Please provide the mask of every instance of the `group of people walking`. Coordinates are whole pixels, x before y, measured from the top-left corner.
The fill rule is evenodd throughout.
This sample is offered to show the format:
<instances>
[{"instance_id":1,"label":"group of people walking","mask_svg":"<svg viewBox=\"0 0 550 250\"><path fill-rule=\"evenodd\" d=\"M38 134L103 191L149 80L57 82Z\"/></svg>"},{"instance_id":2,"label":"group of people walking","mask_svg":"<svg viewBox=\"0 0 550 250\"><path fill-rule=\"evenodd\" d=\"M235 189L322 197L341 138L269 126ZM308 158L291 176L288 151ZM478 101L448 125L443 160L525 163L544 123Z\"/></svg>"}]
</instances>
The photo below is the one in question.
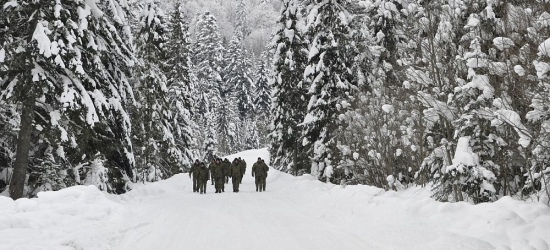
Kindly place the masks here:
<instances>
[{"instance_id":1,"label":"group of people walking","mask_svg":"<svg viewBox=\"0 0 550 250\"><path fill-rule=\"evenodd\" d=\"M206 193L206 187L209 179L211 181L211 185L214 185L216 192L214 193L220 193L225 192L225 186L229 181L230 177L232 180L233 192L239 192L239 186L242 182L242 177L244 176L246 169L246 162L239 157L230 162L227 158L224 159L214 158L207 168L204 162L197 160L193 163L189 172L189 177L193 179L193 192ZM255 177L256 189L257 192L265 191L267 174L269 169L262 158L258 157L258 160L252 165L252 176Z\"/></svg>"}]
</instances>

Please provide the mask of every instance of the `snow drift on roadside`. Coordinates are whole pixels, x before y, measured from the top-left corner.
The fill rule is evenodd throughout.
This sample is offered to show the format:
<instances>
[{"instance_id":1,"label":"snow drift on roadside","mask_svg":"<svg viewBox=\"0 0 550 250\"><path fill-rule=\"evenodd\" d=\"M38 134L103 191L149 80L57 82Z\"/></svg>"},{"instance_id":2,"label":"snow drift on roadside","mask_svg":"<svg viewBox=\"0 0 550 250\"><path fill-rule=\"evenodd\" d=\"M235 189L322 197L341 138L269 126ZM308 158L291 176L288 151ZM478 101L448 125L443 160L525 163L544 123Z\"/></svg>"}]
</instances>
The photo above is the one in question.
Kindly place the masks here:
<instances>
[{"instance_id":1,"label":"snow drift on roadside","mask_svg":"<svg viewBox=\"0 0 550 250\"><path fill-rule=\"evenodd\" d=\"M122 205L109 199L110 195L100 191L94 186L76 186L53 192L42 192L38 194L38 198L28 199L24 198L14 201L9 197L0 196L0 249L27 249L31 250L44 249L110 249L118 236L116 226L121 223L125 209Z\"/></svg>"}]
</instances>

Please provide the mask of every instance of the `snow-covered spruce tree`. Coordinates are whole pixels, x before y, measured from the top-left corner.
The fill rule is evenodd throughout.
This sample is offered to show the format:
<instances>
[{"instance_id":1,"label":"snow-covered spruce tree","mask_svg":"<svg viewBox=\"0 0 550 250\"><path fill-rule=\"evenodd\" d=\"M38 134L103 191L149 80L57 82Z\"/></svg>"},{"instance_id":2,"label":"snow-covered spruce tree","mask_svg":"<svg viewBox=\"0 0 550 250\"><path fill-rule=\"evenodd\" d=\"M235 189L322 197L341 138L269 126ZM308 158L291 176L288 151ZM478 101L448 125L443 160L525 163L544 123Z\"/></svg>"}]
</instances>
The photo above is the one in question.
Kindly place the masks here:
<instances>
[{"instance_id":1,"label":"snow-covered spruce tree","mask_svg":"<svg viewBox=\"0 0 550 250\"><path fill-rule=\"evenodd\" d=\"M201 130L201 136L203 136L201 150L203 150L203 159L209 159L219 153L223 155L232 153L235 146L236 122L236 108L234 99L231 95L227 95L226 98L222 98L216 82L211 82L207 80L200 80L199 87L198 96L200 97L197 103L198 107L199 113L204 114L200 117L196 117L197 122L200 126Z\"/></svg>"},{"instance_id":2,"label":"snow-covered spruce tree","mask_svg":"<svg viewBox=\"0 0 550 250\"><path fill-rule=\"evenodd\" d=\"M65 179L66 179L68 172L67 170L62 168L61 165L65 163L55 155L53 146L48 143L44 143L30 156L34 159L31 162L29 182L34 183L34 185L30 187L29 194L31 196L35 196L38 192L43 191L59 190L67 187L67 184L73 184L71 183L66 183ZM40 149L41 147L45 147L45 149Z\"/></svg>"},{"instance_id":3,"label":"snow-covered spruce tree","mask_svg":"<svg viewBox=\"0 0 550 250\"><path fill-rule=\"evenodd\" d=\"M484 48L489 40L490 32L485 25L481 25L482 21L486 24L491 22L490 17L484 14L483 18L480 14L485 7L483 3L469 7L466 13L470 13L465 28L468 32L463 35L460 46L465 53L460 55L463 62L461 66L468 74L459 76L459 86L455 87L451 102L458 109L458 118L452 123L456 130L455 135L464 138L468 138L468 145L479 158L479 163L469 165L464 168L458 168L446 167L434 182L434 196L441 197L445 200L452 195L457 202L466 199L471 199L475 202L482 202L495 199L496 189L492 186L496 179L494 172L500 167L492 160L498 152L502 145L502 139L494 133L491 126L492 108L493 101L497 99L494 87L491 83L488 69L490 64L487 52Z\"/></svg>"},{"instance_id":4,"label":"snow-covered spruce tree","mask_svg":"<svg viewBox=\"0 0 550 250\"><path fill-rule=\"evenodd\" d=\"M205 122L204 127L206 131L202 151L204 155L202 155L202 159L207 162L214 160L217 155L217 140L216 129L214 123L214 118L212 113L211 112L207 112L204 116L205 116Z\"/></svg>"},{"instance_id":5,"label":"snow-covered spruce tree","mask_svg":"<svg viewBox=\"0 0 550 250\"><path fill-rule=\"evenodd\" d=\"M13 170L13 163L15 159L15 143L17 139L17 134L15 130L19 125L19 121L17 113L16 106L11 104L6 103L3 99L0 102L0 193L4 192L10 182Z\"/></svg>"},{"instance_id":6,"label":"snow-covered spruce tree","mask_svg":"<svg viewBox=\"0 0 550 250\"><path fill-rule=\"evenodd\" d=\"M196 125L196 129L197 133L194 137L197 142L196 148L198 149L198 156L202 157L204 153L202 152L204 147L205 140L207 136L208 131L206 127L207 122L206 113L212 111L211 104L212 100L207 97L210 95L209 91L213 90L207 88L208 85L206 80L200 80L196 77L196 73L191 75L195 77L197 83L192 90L192 95L194 102L192 117L193 121ZM192 65L194 70L195 70L194 65ZM217 101L218 99L213 100Z\"/></svg>"},{"instance_id":7,"label":"snow-covered spruce tree","mask_svg":"<svg viewBox=\"0 0 550 250\"><path fill-rule=\"evenodd\" d=\"M139 61L135 71L135 96L136 102L133 114L133 126L136 155L136 162L138 170L138 177L142 181L154 181L171 176L179 172L183 162L183 154L176 144L174 136L174 127L172 110L170 103L166 76L160 67L166 58L167 53L165 45L167 40L167 27L166 18L157 1L152 0L144 2L139 11L136 44Z\"/></svg>"},{"instance_id":8,"label":"snow-covered spruce tree","mask_svg":"<svg viewBox=\"0 0 550 250\"><path fill-rule=\"evenodd\" d=\"M247 23L247 15L246 4L244 0L238 0L236 14L235 35L240 42L243 43L246 38L250 33L249 25Z\"/></svg>"},{"instance_id":9,"label":"snow-covered spruce tree","mask_svg":"<svg viewBox=\"0 0 550 250\"><path fill-rule=\"evenodd\" d=\"M227 155L236 152L235 150L238 149L237 126L238 119L235 110L236 110L235 99L231 95L227 95L225 98L221 98L218 105L215 105L212 116L214 120L212 121L215 125L217 138L217 151L223 155Z\"/></svg>"},{"instance_id":10,"label":"snow-covered spruce tree","mask_svg":"<svg viewBox=\"0 0 550 250\"><path fill-rule=\"evenodd\" d=\"M170 13L168 25L168 38L165 45L165 49L169 52L165 56L165 62L161 62L163 70L167 78L167 82L169 105L171 109L173 116L172 122L173 126L174 139L177 147L182 154L180 158L183 169L189 167L193 157L199 152L192 152L194 146L194 142L192 136L196 127L193 123L192 116L193 99L191 96L193 88L190 55L190 49L191 45L188 30L188 24L185 19L179 0L174 6L174 10Z\"/></svg>"},{"instance_id":11,"label":"snow-covered spruce tree","mask_svg":"<svg viewBox=\"0 0 550 250\"><path fill-rule=\"evenodd\" d=\"M257 74L255 85L255 89L253 97L253 104L255 108L255 113L256 121L258 128L259 144L262 146L266 146L268 142L267 140L267 136L269 132L270 115L271 97L271 87L269 83L269 72L266 60L261 60L259 68Z\"/></svg>"},{"instance_id":12,"label":"snow-covered spruce tree","mask_svg":"<svg viewBox=\"0 0 550 250\"><path fill-rule=\"evenodd\" d=\"M352 17L345 9L346 0L315 0L308 4L307 32L312 39L309 51L308 62L304 75L310 86L308 93L310 97L307 114L304 120L303 145L308 147L308 153L312 157L311 174L322 179L328 180L332 175L334 169L341 167L342 153L340 149L348 143L342 140L342 135L348 125L343 119L344 113L349 110L353 103L357 85L356 80L352 74L352 65L356 55L355 47L351 43L351 30L349 26Z\"/></svg>"},{"instance_id":13,"label":"snow-covered spruce tree","mask_svg":"<svg viewBox=\"0 0 550 250\"><path fill-rule=\"evenodd\" d=\"M270 105L271 101L271 87L269 84L269 73L266 60L262 60L259 66L255 83L255 89L253 97L253 103L257 116L261 117L265 117L269 116Z\"/></svg>"},{"instance_id":14,"label":"snow-covered spruce tree","mask_svg":"<svg viewBox=\"0 0 550 250\"><path fill-rule=\"evenodd\" d=\"M256 120L254 111L253 100L253 74L252 65L249 54L244 47L244 40L249 35L250 31L247 24L247 16L246 5L243 0L239 0L237 6L236 13L236 24L233 39L228 43L226 54L224 55L225 61L223 75L228 87L228 91L227 95L233 97L236 103L236 117L234 125L229 124L229 126L235 126L235 134L236 150L241 150L253 148L254 146L248 144L250 138L254 133L257 137L257 131L250 131L249 128L256 128L256 126L251 126L248 123Z\"/></svg>"},{"instance_id":15,"label":"snow-covered spruce tree","mask_svg":"<svg viewBox=\"0 0 550 250\"><path fill-rule=\"evenodd\" d=\"M512 1L507 3L491 2L482 2L469 9L468 21L465 28L469 31L461 40L469 44L469 49L465 51L463 58L467 67L467 75L460 87L455 90L455 101L469 101L456 125L459 134L472 136L472 149L479 155L482 166L494 174L493 189L477 183L470 188L466 189L465 193L476 202L493 200L502 195L528 195L536 193L540 185L525 187L532 180L528 166L537 166L537 160L533 153L537 152L538 141L534 140L538 131L538 123L522 124L531 118L528 113L534 105L528 99L542 89L537 89L538 72L535 53L532 48L537 47L549 36L538 36L533 33L536 27L541 28L537 22L538 16L543 14L540 4L532 2L518 2ZM537 10L539 15L531 15L533 10Z\"/></svg>"},{"instance_id":16,"label":"snow-covered spruce tree","mask_svg":"<svg viewBox=\"0 0 550 250\"><path fill-rule=\"evenodd\" d=\"M238 116L241 120L253 116L254 107L252 98L253 82L251 75L252 75L251 69L252 65L246 54L241 42L237 39L232 39L229 45L226 57L227 61L228 59L226 68L224 70L225 74L226 84L230 86L231 92L226 94L235 96L236 101ZM223 94L222 98L226 96Z\"/></svg>"},{"instance_id":17,"label":"snow-covered spruce tree","mask_svg":"<svg viewBox=\"0 0 550 250\"><path fill-rule=\"evenodd\" d=\"M303 74L307 61L307 42L303 36L303 22L297 0L284 0L280 16L277 22L277 30L272 42L272 46L275 50L271 66L271 73L269 81L272 88L271 122L269 134L270 144L269 148L271 165L280 170L297 174L297 170L309 171L310 163L304 148L300 141L301 135L301 129L299 125L305 117L307 106L306 94L307 89L303 79Z\"/></svg>"},{"instance_id":18,"label":"snow-covered spruce tree","mask_svg":"<svg viewBox=\"0 0 550 250\"><path fill-rule=\"evenodd\" d=\"M235 139L237 144L235 148L240 150L245 148L246 137L249 136L251 131L246 131L246 122L254 118L254 109L252 96L253 86L252 74L251 69L252 65L241 42L236 35L230 42L227 52L225 56L227 65L224 70L224 78L229 90L222 98L229 100L232 99L236 106L236 110L231 113L237 115L233 118L237 123Z\"/></svg>"},{"instance_id":19,"label":"snow-covered spruce tree","mask_svg":"<svg viewBox=\"0 0 550 250\"><path fill-rule=\"evenodd\" d=\"M190 117L191 121L189 123L191 126L190 130L192 131L191 144L191 150L194 159L198 159L201 157L202 145L204 138L204 130L201 121L204 113L200 113L199 110L200 105L199 104L202 96L202 92L198 86L200 86L200 82L196 75L196 70L193 63L191 61L190 66L190 71L189 75L190 79L190 93L188 94L191 99L191 103L193 104L190 108ZM191 53L193 51L191 45L190 49Z\"/></svg>"},{"instance_id":20,"label":"snow-covered spruce tree","mask_svg":"<svg viewBox=\"0 0 550 250\"><path fill-rule=\"evenodd\" d=\"M207 11L200 15L198 17L196 24L196 39L193 50L195 51L194 55L192 58L194 64L197 69L197 77L201 80L207 80L211 86L217 88L222 95L225 95L226 89L224 85L220 74L222 69L221 66L223 58L223 52L224 50L216 19L211 13Z\"/></svg>"},{"instance_id":21,"label":"snow-covered spruce tree","mask_svg":"<svg viewBox=\"0 0 550 250\"><path fill-rule=\"evenodd\" d=\"M418 91L418 99L423 105L424 145L420 148L426 152L420 170L416 175L418 181L425 184L428 179L435 183L434 194L437 199L446 201L452 199L462 200L462 194L457 179L466 180L470 177L459 177L447 170L452 163L451 158L455 152L456 136L473 136L467 141L475 145L478 141L478 137L488 136L481 147L486 152L481 152L478 145L473 147L480 160L479 166L475 164L464 169L477 169L491 165L493 170L501 168L503 156L513 152L509 151L498 141L502 141L498 131L509 129L505 126L489 127L487 122L494 118L491 97L484 104L479 97L476 104L470 101L478 96L476 84L466 84L471 77L471 73L476 71L484 75L489 82L493 82L491 66L487 67L484 65L496 65L481 50L473 51L470 42L474 39L478 39L488 51L495 51L489 46L491 37L499 31L487 27L499 27L500 20L490 16L492 6L482 3L469 6L462 2L432 1L422 3L422 7L418 13L419 21L411 37L418 47L418 56L406 70L407 86ZM464 117L472 118L471 121L479 121L484 132L471 134L460 134L456 131L462 129L466 123L477 124L477 122L465 122ZM483 14L484 25L477 26L473 18L470 24L469 15ZM469 68L469 61L473 65L479 61L479 67ZM470 172L465 173L474 179L480 177ZM475 186L482 182L478 179L470 185ZM494 185L497 192L500 185ZM494 139L496 145L491 145ZM478 29L472 29L475 25ZM484 27L481 32L480 26ZM491 180L496 184L498 181Z\"/></svg>"},{"instance_id":22,"label":"snow-covered spruce tree","mask_svg":"<svg viewBox=\"0 0 550 250\"><path fill-rule=\"evenodd\" d=\"M460 150L455 151L457 131L457 126L461 127L459 120L467 117L472 118L478 115L464 115L473 106L479 107L488 104L482 100L488 100L493 97L478 98L478 92L467 90L457 94L458 86L464 85L468 70L464 59L465 41L472 33L464 26L467 22L468 8L460 2L448 3L444 2L425 2L418 13L419 21L415 33L411 36L418 47L420 57L411 64L406 70L407 86L412 89L418 90L418 99L423 105L424 142L422 149L426 151L422 165L416 175L418 182L425 183L427 179L434 183L434 197L439 200L448 201L453 197L458 200L462 200L462 181L468 182L474 186L476 181L480 183L475 171L480 169L482 161L476 160L476 163L458 168L448 166L453 164L452 155L457 154ZM465 144L474 144L478 139L469 136L474 134L465 131L460 136L468 139ZM471 98L479 100L477 104L470 102ZM475 124L463 120L462 124ZM463 149L471 145L462 145ZM475 155L483 157L483 153ZM436 9L432 6L442 6ZM484 57L479 53L478 58Z\"/></svg>"},{"instance_id":23,"label":"snow-covered spruce tree","mask_svg":"<svg viewBox=\"0 0 550 250\"><path fill-rule=\"evenodd\" d=\"M247 132L246 137L244 137L245 140L243 146L243 150L257 149L260 148L260 136L258 126L258 121L250 119L244 123L245 132L246 130Z\"/></svg>"},{"instance_id":24,"label":"snow-covered spruce tree","mask_svg":"<svg viewBox=\"0 0 550 250\"><path fill-rule=\"evenodd\" d=\"M33 146L33 131L39 131L43 128L50 128L56 131L59 144L52 144L55 150L50 151L61 159L69 159L73 162L90 161L96 154L103 155L109 160L104 164L108 169L108 177L105 181L109 184L108 191L115 192L124 192L128 176L132 178L133 164L132 149L130 137L130 121L125 109L126 101L132 90L126 79L128 72L128 66L132 64L132 52L128 45L131 40L129 31L125 29L127 8L125 2L111 1L107 3L94 1L78 2L69 2L51 1L47 3L31 1L13 1L4 4L0 12L0 39L1 51L0 70L1 99L20 106L21 116L13 176L10 185L10 196L15 199L25 196L24 190L29 152ZM64 181L70 185L81 182L79 171L88 172L89 168L74 169L68 164L64 164L54 172L72 170L71 174L65 176ZM31 187L36 184L28 183Z\"/></svg>"},{"instance_id":25,"label":"snow-covered spruce tree","mask_svg":"<svg viewBox=\"0 0 550 250\"><path fill-rule=\"evenodd\" d=\"M198 115L204 117L194 117L200 127L204 128L206 127L199 124L205 125L209 121L215 129L217 126L217 116L215 114L221 103L222 97L230 90L224 82L222 78L222 63L224 50L216 19L210 12L206 11L198 16L195 29L196 40L193 47L194 55L192 59L196 72L198 83L197 88L201 96L197 104L200 108ZM209 138L215 135L209 135L209 130L202 129L203 138ZM218 136L227 136L218 134L214 137L215 143L210 143L210 145L218 145ZM211 117L205 117L206 112L212 112ZM216 147L213 152L217 151Z\"/></svg>"}]
</instances>

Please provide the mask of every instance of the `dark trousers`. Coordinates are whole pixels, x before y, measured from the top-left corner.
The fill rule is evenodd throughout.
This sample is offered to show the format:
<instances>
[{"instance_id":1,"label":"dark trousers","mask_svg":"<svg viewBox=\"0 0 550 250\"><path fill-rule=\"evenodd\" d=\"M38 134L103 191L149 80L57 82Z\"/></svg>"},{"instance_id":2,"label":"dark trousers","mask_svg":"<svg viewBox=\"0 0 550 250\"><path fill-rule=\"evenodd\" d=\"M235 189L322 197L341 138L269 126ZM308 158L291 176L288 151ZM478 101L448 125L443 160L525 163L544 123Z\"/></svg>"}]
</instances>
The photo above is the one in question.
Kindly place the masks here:
<instances>
[{"instance_id":1,"label":"dark trousers","mask_svg":"<svg viewBox=\"0 0 550 250\"><path fill-rule=\"evenodd\" d=\"M215 188L217 192L220 192L224 190L224 177L214 177Z\"/></svg>"},{"instance_id":2,"label":"dark trousers","mask_svg":"<svg viewBox=\"0 0 550 250\"><path fill-rule=\"evenodd\" d=\"M256 175L255 177L256 191L265 191L266 183L266 177L262 176L258 176Z\"/></svg>"},{"instance_id":3,"label":"dark trousers","mask_svg":"<svg viewBox=\"0 0 550 250\"><path fill-rule=\"evenodd\" d=\"M197 178L193 178L193 192L198 192L199 190L199 186Z\"/></svg>"},{"instance_id":4,"label":"dark trousers","mask_svg":"<svg viewBox=\"0 0 550 250\"><path fill-rule=\"evenodd\" d=\"M239 178L240 177L234 177L232 178L233 192L239 192L240 179L243 177Z\"/></svg>"},{"instance_id":5,"label":"dark trousers","mask_svg":"<svg viewBox=\"0 0 550 250\"><path fill-rule=\"evenodd\" d=\"M207 181L197 181L198 183L198 187L201 194L203 193L207 193L206 192Z\"/></svg>"},{"instance_id":6,"label":"dark trousers","mask_svg":"<svg viewBox=\"0 0 550 250\"><path fill-rule=\"evenodd\" d=\"M263 176L261 182L263 191L265 191L266 187L266 178L268 178L264 176L264 178Z\"/></svg>"}]
</instances>

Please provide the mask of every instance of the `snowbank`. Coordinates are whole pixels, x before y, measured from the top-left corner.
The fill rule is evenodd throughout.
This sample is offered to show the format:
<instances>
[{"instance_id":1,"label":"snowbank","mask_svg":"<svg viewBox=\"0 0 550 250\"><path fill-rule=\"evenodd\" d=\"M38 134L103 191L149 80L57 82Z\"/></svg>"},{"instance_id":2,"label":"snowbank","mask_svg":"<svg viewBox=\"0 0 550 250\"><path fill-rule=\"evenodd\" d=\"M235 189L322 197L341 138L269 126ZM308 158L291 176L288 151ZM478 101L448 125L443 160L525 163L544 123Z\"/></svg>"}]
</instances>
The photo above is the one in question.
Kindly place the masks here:
<instances>
[{"instance_id":1,"label":"snowbank","mask_svg":"<svg viewBox=\"0 0 550 250\"><path fill-rule=\"evenodd\" d=\"M343 186L328 184L321 184L309 175L302 176L288 189L319 192L315 195L311 194L317 202L312 202L309 211L316 214L322 218L330 218L333 222L364 230L363 236L378 240L380 231L387 232L397 238L395 242L383 244L385 246L394 246L386 249L530 249L545 250L550 249L550 208L542 204L520 201L505 197L494 203L488 203L473 205L465 202L455 203L444 203L433 200L430 196L429 188L415 187L399 192L390 191L368 186ZM415 235L423 240L416 240L418 245L412 246L400 241ZM462 239L470 243L452 244L455 239ZM423 235L427 232L442 234L443 235ZM377 237L369 237L369 235L377 235ZM431 239L435 241L425 242Z\"/></svg>"},{"instance_id":2,"label":"snowbank","mask_svg":"<svg viewBox=\"0 0 550 250\"><path fill-rule=\"evenodd\" d=\"M0 249L88 249L111 249L118 235L117 225L122 224L122 219L125 209L122 205L109 199L110 195L102 192L94 186L76 186L54 192L44 192L38 193L38 198L28 199L24 198L14 201L8 197L0 196Z\"/></svg>"}]
</instances>

